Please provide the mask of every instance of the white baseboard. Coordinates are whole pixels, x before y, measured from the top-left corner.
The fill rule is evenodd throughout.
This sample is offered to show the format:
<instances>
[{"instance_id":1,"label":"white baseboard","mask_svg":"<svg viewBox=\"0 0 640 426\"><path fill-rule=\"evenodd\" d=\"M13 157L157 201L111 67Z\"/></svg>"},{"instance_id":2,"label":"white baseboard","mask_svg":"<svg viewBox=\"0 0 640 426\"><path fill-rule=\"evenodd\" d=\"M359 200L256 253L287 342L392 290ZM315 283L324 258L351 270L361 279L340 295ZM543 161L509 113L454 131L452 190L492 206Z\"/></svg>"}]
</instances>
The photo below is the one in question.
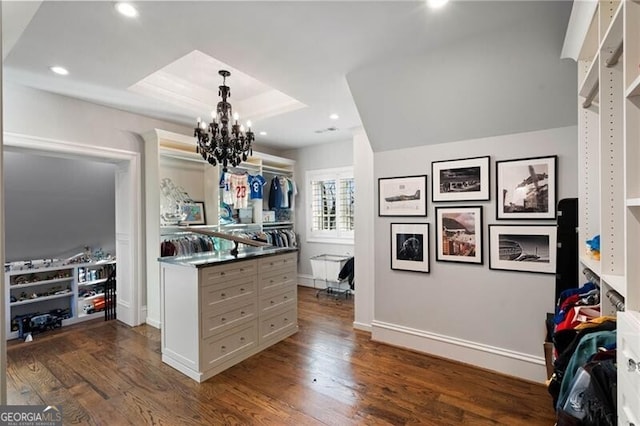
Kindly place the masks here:
<instances>
[{"instance_id":1,"label":"white baseboard","mask_svg":"<svg viewBox=\"0 0 640 426\"><path fill-rule=\"evenodd\" d=\"M161 321L159 320L154 319L147 316L147 311L146 307L143 307L144 318L145 318L144 322L149 325L155 328L160 329L161 329Z\"/></svg>"},{"instance_id":2,"label":"white baseboard","mask_svg":"<svg viewBox=\"0 0 640 426\"><path fill-rule=\"evenodd\" d=\"M298 285L308 287L315 288L314 285L313 276L308 274L298 274Z\"/></svg>"},{"instance_id":3,"label":"white baseboard","mask_svg":"<svg viewBox=\"0 0 640 426\"><path fill-rule=\"evenodd\" d=\"M358 330L365 331L371 333L372 331L372 325L370 324L363 323L354 321L352 325L353 325L353 328Z\"/></svg>"},{"instance_id":4,"label":"white baseboard","mask_svg":"<svg viewBox=\"0 0 640 426\"><path fill-rule=\"evenodd\" d=\"M545 358L497 347L438 334L379 321L372 321L372 340L418 351L469 364L527 380L543 383L546 379Z\"/></svg>"}]
</instances>

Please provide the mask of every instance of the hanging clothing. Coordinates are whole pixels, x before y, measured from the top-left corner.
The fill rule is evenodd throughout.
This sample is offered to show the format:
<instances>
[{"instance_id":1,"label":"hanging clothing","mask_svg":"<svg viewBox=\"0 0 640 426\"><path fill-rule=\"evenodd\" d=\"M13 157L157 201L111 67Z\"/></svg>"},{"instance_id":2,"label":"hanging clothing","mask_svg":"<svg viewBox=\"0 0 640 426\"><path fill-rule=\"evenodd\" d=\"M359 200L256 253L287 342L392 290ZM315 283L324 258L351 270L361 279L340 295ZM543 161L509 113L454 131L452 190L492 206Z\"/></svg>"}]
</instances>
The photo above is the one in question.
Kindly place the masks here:
<instances>
[{"instance_id":1,"label":"hanging clothing","mask_svg":"<svg viewBox=\"0 0 640 426\"><path fill-rule=\"evenodd\" d=\"M248 181L250 188L250 199L263 199L263 188L266 183L266 179L261 175L249 175Z\"/></svg>"}]
</instances>

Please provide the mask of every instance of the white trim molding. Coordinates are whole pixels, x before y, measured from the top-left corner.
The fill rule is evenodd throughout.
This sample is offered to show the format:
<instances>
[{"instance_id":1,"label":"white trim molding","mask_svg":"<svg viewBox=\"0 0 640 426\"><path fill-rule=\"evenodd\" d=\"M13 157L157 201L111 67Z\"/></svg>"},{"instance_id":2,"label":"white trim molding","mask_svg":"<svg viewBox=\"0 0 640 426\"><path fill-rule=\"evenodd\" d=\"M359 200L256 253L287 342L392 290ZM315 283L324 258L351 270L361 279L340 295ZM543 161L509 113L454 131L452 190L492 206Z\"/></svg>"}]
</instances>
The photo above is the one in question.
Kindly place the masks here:
<instances>
[{"instance_id":1,"label":"white trim molding","mask_svg":"<svg viewBox=\"0 0 640 426\"><path fill-rule=\"evenodd\" d=\"M465 363L531 381L543 383L546 379L545 358L493 346L430 332L374 320L372 324L372 340L429 354Z\"/></svg>"},{"instance_id":2,"label":"white trim molding","mask_svg":"<svg viewBox=\"0 0 640 426\"><path fill-rule=\"evenodd\" d=\"M313 288L315 288L314 283L313 276L309 274L298 274L298 285Z\"/></svg>"}]
</instances>

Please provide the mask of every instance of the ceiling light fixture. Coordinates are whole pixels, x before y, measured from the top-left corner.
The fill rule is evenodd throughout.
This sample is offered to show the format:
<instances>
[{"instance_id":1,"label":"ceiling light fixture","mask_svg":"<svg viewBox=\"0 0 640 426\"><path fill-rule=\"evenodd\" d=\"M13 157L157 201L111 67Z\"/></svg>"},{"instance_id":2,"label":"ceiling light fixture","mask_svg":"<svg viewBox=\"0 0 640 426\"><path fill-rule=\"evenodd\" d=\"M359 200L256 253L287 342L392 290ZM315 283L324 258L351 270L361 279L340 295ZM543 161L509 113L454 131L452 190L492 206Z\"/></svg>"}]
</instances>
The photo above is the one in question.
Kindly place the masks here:
<instances>
[{"instance_id":1,"label":"ceiling light fixture","mask_svg":"<svg viewBox=\"0 0 640 426\"><path fill-rule=\"evenodd\" d=\"M450 0L427 0L427 3L430 8L437 9L442 7Z\"/></svg>"},{"instance_id":2,"label":"ceiling light fixture","mask_svg":"<svg viewBox=\"0 0 640 426\"><path fill-rule=\"evenodd\" d=\"M267 134L267 132L266 131L262 131L258 133L262 136L266 136Z\"/></svg>"},{"instance_id":3,"label":"ceiling light fixture","mask_svg":"<svg viewBox=\"0 0 640 426\"><path fill-rule=\"evenodd\" d=\"M69 72L66 68L59 66L51 66L50 69L53 72L59 75L68 75L69 73Z\"/></svg>"},{"instance_id":4,"label":"ceiling light fixture","mask_svg":"<svg viewBox=\"0 0 640 426\"><path fill-rule=\"evenodd\" d=\"M119 2L115 4L115 6L116 10L121 14L125 16L130 18L134 18L138 16L138 12L136 8L132 5L130 3L120 2Z\"/></svg>"},{"instance_id":5,"label":"ceiling light fixture","mask_svg":"<svg viewBox=\"0 0 640 426\"><path fill-rule=\"evenodd\" d=\"M334 113L330 115L329 118L333 120L335 120L339 119L339 115Z\"/></svg>"},{"instance_id":6,"label":"ceiling light fixture","mask_svg":"<svg viewBox=\"0 0 640 426\"><path fill-rule=\"evenodd\" d=\"M233 114L231 104L226 101L230 95L230 87L225 85L226 77L230 76L230 72L222 69L218 73L223 77L223 83L219 87L219 95L222 99L212 113L212 121L208 125L198 117L194 134L197 138L197 150L207 162L214 166L219 163L223 166L223 171L227 171L229 165L236 167L252 153L252 143L254 139L254 134L251 130L251 124L248 120L246 133L244 126L238 124L238 113ZM232 117L235 123L228 127Z\"/></svg>"}]
</instances>

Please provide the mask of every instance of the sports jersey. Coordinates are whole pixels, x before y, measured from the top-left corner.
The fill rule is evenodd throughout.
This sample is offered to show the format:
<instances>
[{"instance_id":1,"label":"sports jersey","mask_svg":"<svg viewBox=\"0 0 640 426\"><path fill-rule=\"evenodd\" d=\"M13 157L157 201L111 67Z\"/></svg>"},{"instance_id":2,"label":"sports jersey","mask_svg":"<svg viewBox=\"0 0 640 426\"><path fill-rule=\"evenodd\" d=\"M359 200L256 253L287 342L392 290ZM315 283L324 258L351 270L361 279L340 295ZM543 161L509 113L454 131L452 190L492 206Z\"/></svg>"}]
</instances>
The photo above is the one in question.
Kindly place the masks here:
<instances>
[{"instance_id":1,"label":"sports jersey","mask_svg":"<svg viewBox=\"0 0 640 426\"><path fill-rule=\"evenodd\" d=\"M248 179L250 190L250 199L263 199L263 187L266 183L266 179L260 175L249 175Z\"/></svg>"},{"instance_id":2,"label":"sports jersey","mask_svg":"<svg viewBox=\"0 0 640 426\"><path fill-rule=\"evenodd\" d=\"M247 208L248 204L248 188L249 190L248 181L248 175L246 174L239 175L231 174L229 179L230 179L232 199L232 203L235 209L243 208Z\"/></svg>"},{"instance_id":3,"label":"sports jersey","mask_svg":"<svg viewBox=\"0 0 640 426\"><path fill-rule=\"evenodd\" d=\"M226 172L221 174L219 184L221 190L223 195L223 202L230 205L233 204L233 195L231 189L231 183L230 178L231 174Z\"/></svg>"}]
</instances>

